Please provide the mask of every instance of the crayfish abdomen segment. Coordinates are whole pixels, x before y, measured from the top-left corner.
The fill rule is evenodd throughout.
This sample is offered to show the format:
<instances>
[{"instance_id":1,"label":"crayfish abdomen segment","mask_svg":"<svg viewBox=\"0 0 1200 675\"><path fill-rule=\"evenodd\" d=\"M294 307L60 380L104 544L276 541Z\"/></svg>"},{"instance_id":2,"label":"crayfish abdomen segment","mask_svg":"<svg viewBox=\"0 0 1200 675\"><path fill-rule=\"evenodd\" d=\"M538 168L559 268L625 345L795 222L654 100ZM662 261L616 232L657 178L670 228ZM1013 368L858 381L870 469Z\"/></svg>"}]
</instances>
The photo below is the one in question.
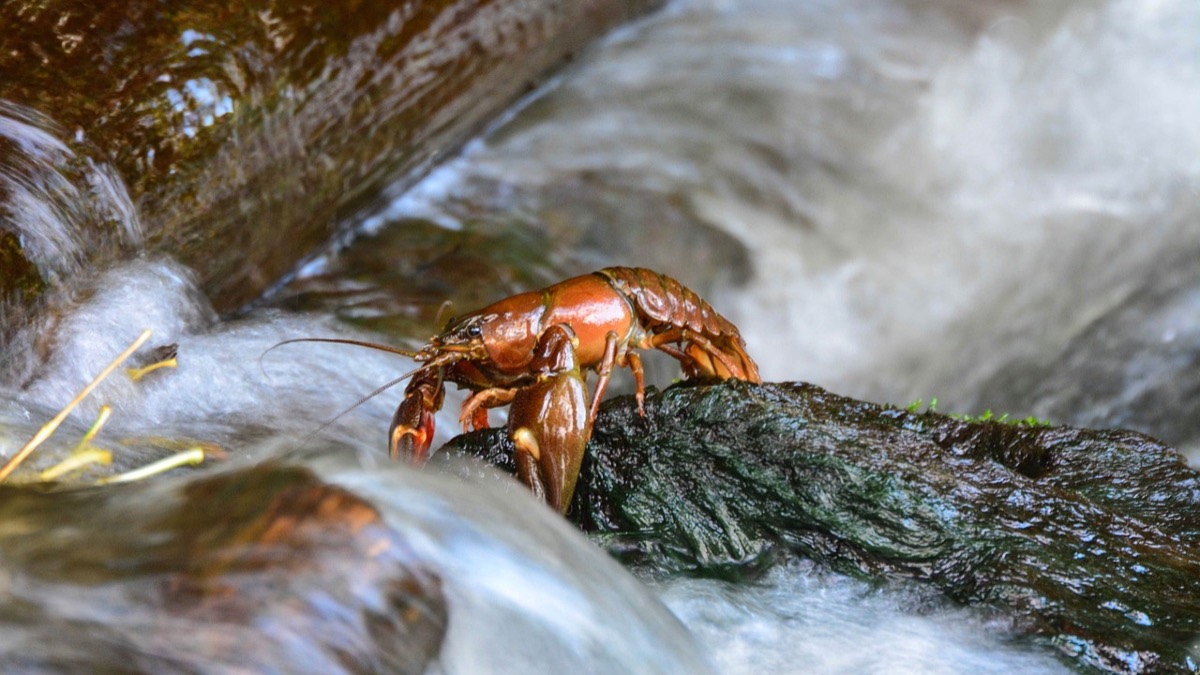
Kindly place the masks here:
<instances>
[{"instance_id":1,"label":"crayfish abdomen segment","mask_svg":"<svg viewBox=\"0 0 1200 675\"><path fill-rule=\"evenodd\" d=\"M665 351L680 360L686 375L718 379L737 378L757 383L761 382L757 366L745 351L745 343L736 327L694 292L671 277L643 268L611 267L598 271L597 275L607 279L616 290L629 298L646 333L650 334L648 345ZM671 343L678 343L680 348L670 348Z\"/></svg>"}]
</instances>

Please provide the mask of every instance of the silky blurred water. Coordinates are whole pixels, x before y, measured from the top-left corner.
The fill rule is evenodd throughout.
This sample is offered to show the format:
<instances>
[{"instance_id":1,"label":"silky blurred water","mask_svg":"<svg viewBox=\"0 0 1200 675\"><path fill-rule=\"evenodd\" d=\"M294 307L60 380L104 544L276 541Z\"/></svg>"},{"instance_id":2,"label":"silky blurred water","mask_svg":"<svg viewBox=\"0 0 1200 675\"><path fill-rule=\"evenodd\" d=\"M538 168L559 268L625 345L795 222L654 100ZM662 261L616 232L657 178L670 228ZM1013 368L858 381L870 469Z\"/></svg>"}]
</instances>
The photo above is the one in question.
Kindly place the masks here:
<instances>
[{"instance_id":1,"label":"silky blurred water","mask_svg":"<svg viewBox=\"0 0 1200 675\"><path fill-rule=\"evenodd\" d=\"M758 581L740 585L710 580L643 580L649 590L511 479L498 480L482 469L445 476L407 469L385 460L383 425L395 400L378 397L318 432L324 417L397 372L395 356L319 345L299 358L280 358L283 347L256 358L279 340L293 335L330 334L334 328L325 317L261 312L236 321L217 321L182 267L164 260L129 264L102 278L94 295L63 320L57 356L23 393L11 392L0 418L7 455L135 334L147 326L156 332L152 343L176 342L181 366L138 383L114 376L82 404L83 414L70 421L29 462L36 470L52 465L67 453L103 402L116 411L95 445L113 449L122 470L142 465L157 455L153 440L125 446L128 438L191 439L229 449L236 463L273 458L297 461L373 504L414 550L415 557L442 577L451 611L446 643L431 673L556 672L566 666L586 672L700 673L713 666L717 672L1058 672L1066 669L1046 649L1016 637L1005 618L955 607L912 588L877 588L797 562L775 569ZM151 517L158 511L151 499L125 504L131 517ZM452 403L438 420L446 428L454 428ZM339 329L348 337L371 337Z\"/></svg>"},{"instance_id":2,"label":"silky blurred water","mask_svg":"<svg viewBox=\"0 0 1200 675\"><path fill-rule=\"evenodd\" d=\"M608 264L644 264L673 274L703 291L740 327L767 380L810 380L845 394L902 405L938 396L942 410L1039 415L1061 423L1132 427L1195 448L1200 356L1197 255L1200 251L1200 125L1200 8L1188 2L1019 3L683 1L615 37L370 224L372 234L392 223L422 218L454 231L497 232L521 222L555 231L556 239L534 262L568 273ZM868 592L852 581L782 570L753 590L691 580L663 586L666 596L726 672L1033 672L1059 669L1052 660L1006 641L1004 629L970 613L913 611L902 595Z\"/></svg>"},{"instance_id":3,"label":"silky blurred water","mask_svg":"<svg viewBox=\"0 0 1200 675\"><path fill-rule=\"evenodd\" d=\"M106 436L180 436L238 448L285 432L303 437L411 365L394 356L332 345L288 345L260 356L280 339L315 335L409 342L427 337L442 299L474 303L608 264L647 265L681 278L740 326L766 380L807 380L844 394L901 405L936 396L947 411L1035 414L1063 423L1134 427L1186 448L1200 447L1200 269L1194 265L1200 242L1200 6L1186 0L1105 0L1100 2L679 0L596 46L453 159L302 269L262 304L236 319L217 318L185 269L168 259L135 260L97 279L54 327L52 355L38 366L5 365L23 379L8 383L0 441L13 449L146 326L155 330L151 345L179 343L180 368L137 385L114 378L69 420L63 439L77 438L104 402L117 410ZM652 588L693 633L705 659L722 672L1056 672L1064 669L1049 651L1012 635L1004 618L948 606L908 588L875 588L796 563L745 586L705 580L654 581ZM479 672L481 653L521 642L511 623L553 638L553 649L520 648L529 668L549 668L590 653L601 634L619 663L686 664L694 644L676 639L657 605L643 602L631 579L564 527L549 526L520 491L479 503L451 483L432 477L414 509L447 510L445 532L470 531L467 543L448 534L429 549L461 579L459 601L474 609L454 628L444 671ZM311 449L336 440L368 468L381 462L386 426L400 393L389 392L348 413L307 441ZM328 470L381 504L393 503L395 474L342 468ZM511 532L542 532L536 545L497 543L484 534L501 512ZM442 439L457 426L452 398L438 421ZM637 607L614 625L613 593ZM153 453L141 446L117 461L133 467ZM676 375L662 366L660 385Z\"/></svg>"},{"instance_id":4,"label":"silky blurred water","mask_svg":"<svg viewBox=\"0 0 1200 675\"><path fill-rule=\"evenodd\" d=\"M555 231L556 240L535 262L574 272L606 264L644 264L673 274L705 293L740 327L767 378L810 380L849 395L902 405L938 396L943 410L978 413L985 408L1091 426L1126 425L1187 448L1196 446L1200 356L1194 288L1200 287L1197 191L1200 163L1200 8L1186 1L1024 2L819 2L691 0L672 3L666 11L620 34L394 206L389 219L426 218L452 228L487 232L522 221Z\"/></svg>"},{"instance_id":5,"label":"silky blurred water","mask_svg":"<svg viewBox=\"0 0 1200 675\"><path fill-rule=\"evenodd\" d=\"M678 580L657 586L665 602L693 631L700 643L707 645L720 672L730 674L808 672L833 673L1065 673L1071 670L1016 639L1011 625L1003 618L941 605L914 589L875 589L866 584L813 569L808 563L795 562L776 568L751 586L699 580Z\"/></svg>"}]
</instances>

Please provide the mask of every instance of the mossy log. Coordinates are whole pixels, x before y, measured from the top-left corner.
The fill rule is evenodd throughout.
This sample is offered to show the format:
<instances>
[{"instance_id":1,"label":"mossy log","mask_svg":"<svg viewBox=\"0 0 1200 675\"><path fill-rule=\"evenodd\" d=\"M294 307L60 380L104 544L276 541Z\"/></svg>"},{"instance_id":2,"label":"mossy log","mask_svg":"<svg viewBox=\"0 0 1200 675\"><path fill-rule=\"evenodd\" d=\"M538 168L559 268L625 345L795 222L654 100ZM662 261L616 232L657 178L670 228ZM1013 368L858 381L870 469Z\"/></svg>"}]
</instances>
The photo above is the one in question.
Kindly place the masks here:
<instances>
[{"instance_id":1,"label":"mossy log","mask_svg":"<svg viewBox=\"0 0 1200 675\"><path fill-rule=\"evenodd\" d=\"M166 252L194 269L219 312L233 311L255 298L378 198L382 189L400 191L558 65L605 31L661 4L661 0L505 0L429 0L400 3L377 0L307 0L255 3L221 0L82 2L75 0L16 0L0 4L0 314L8 326L28 315L47 287L133 251ZM64 222L47 224L47 213Z\"/></svg>"},{"instance_id":2,"label":"mossy log","mask_svg":"<svg viewBox=\"0 0 1200 675\"><path fill-rule=\"evenodd\" d=\"M602 408L569 516L623 560L661 570L726 576L776 560L781 553L808 557L840 572L873 579L909 579L928 584L958 602L999 608L1010 613L1022 629L1055 646L1079 664L1111 672L1189 672L1197 669L1196 641L1200 631L1200 477L1170 448L1135 432L968 422L937 413L917 413L848 399L808 384L682 386L647 394L644 419L631 398L612 400ZM452 440L449 455L465 451L506 467L510 448L502 430L487 430Z\"/></svg>"}]
</instances>

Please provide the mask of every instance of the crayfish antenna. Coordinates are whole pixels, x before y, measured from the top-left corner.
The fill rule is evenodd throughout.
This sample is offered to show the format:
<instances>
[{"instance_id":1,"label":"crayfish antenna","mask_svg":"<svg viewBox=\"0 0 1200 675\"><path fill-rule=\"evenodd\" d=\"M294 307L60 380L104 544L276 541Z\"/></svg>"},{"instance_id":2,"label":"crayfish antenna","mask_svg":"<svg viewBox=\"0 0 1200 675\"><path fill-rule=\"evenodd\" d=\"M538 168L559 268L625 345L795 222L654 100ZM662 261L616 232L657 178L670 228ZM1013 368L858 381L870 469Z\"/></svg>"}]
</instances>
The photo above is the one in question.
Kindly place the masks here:
<instances>
[{"instance_id":1,"label":"crayfish antenna","mask_svg":"<svg viewBox=\"0 0 1200 675\"><path fill-rule=\"evenodd\" d=\"M443 329L446 328L453 319L454 301L446 298L440 306L434 321L434 325Z\"/></svg>"},{"instance_id":2,"label":"crayfish antenna","mask_svg":"<svg viewBox=\"0 0 1200 675\"><path fill-rule=\"evenodd\" d=\"M267 349L259 356L260 361L268 353L280 347L288 344L306 342L345 344L364 347L416 359L419 355L418 351L409 350L371 342L350 339L332 338L293 338L278 342Z\"/></svg>"},{"instance_id":3,"label":"crayfish antenna","mask_svg":"<svg viewBox=\"0 0 1200 675\"><path fill-rule=\"evenodd\" d=\"M259 370L267 377L263 361L266 355L278 348L287 344L307 342L346 344L365 347L376 350L395 354L415 359L419 359L419 352L389 346L371 342L348 339L330 338L294 338L281 341L264 350L258 357Z\"/></svg>"},{"instance_id":4,"label":"crayfish antenna","mask_svg":"<svg viewBox=\"0 0 1200 675\"><path fill-rule=\"evenodd\" d=\"M444 353L424 364L407 372L377 388L354 403L341 411L304 437L304 443L307 444L315 436L346 415L372 399L421 371L428 368L438 368L452 363L460 359L460 355L453 353ZM307 339L296 339L291 341L326 341L341 342L337 340ZM351 343L372 346L368 343L355 343Z\"/></svg>"},{"instance_id":5,"label":"crayfish antenna","mask_svg":"<svg viewBox=\"0 0 1200 675\"><path fill-rule=\"evenodd\" d=\"M304 437L304 444L307 444L315 436L326 429L340 419L377 396L407 379L420 370L422 368L416 368L382 385L341 411Z\"/></svg>"}]
</instances>

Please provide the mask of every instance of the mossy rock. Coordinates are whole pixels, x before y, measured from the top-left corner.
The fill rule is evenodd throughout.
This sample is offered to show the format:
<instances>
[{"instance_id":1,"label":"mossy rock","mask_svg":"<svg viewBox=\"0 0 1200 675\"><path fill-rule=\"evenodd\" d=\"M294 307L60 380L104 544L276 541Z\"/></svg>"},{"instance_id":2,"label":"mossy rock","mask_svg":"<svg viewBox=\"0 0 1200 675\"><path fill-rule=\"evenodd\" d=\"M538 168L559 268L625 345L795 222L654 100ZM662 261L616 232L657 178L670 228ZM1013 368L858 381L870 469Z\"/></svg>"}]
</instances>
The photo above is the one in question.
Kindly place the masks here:
<instances>
[{"instance_id":1,"label":"mossy rock","mask_svg":"<svg viewBox=\"0 0 1200 675\"><path fill-rule=\"evenodd\" d=\"M735 577L757 570L788 554L808 557L836 571L876 580L905 579L926 583L957 602L1005 609L1025 631L1054 645L1079 665L1111 672L1195 672L1195 640L1200 631L1200 476L1172 449L1138 432L961 421L938 413L919 413L852 400L807 384L730 384L680 387L648 392L643 419L631 397L605 403L589 446L570 517L622 560L659 571ZM501 466L509 465L509 445L501 429L455 438L448 449L480 456Z\"/></svg>"}]
</instances>

